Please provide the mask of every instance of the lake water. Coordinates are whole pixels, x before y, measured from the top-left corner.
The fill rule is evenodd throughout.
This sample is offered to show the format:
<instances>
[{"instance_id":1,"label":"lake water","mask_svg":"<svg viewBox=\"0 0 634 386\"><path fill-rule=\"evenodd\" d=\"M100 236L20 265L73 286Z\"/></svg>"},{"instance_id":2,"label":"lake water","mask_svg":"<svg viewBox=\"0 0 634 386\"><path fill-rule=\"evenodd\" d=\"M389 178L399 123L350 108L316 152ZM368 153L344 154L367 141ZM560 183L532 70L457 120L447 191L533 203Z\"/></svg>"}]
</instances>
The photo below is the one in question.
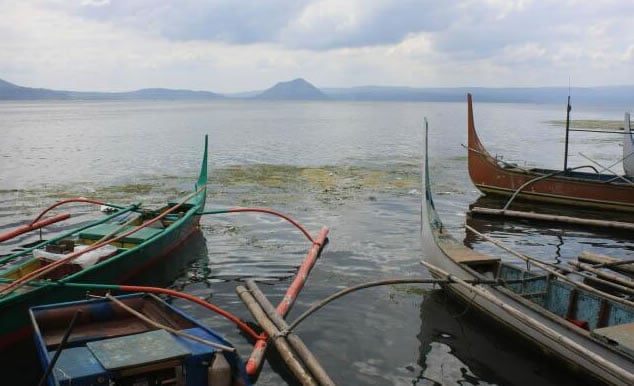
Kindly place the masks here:
<instances>
[{"instance_id":1,"label":"lake water","mask_svg":"<svg viewBox=\"0 0 634 386\"><path fill-rule=\"evenodd\" d=\"M316 302L345 287L380 279L427 275L419 260L424 253L420 238L420 172L425 116L430 124L429 157L437 207L445 224L457 237L475 249L500 253L495 247L464 233L465 211L480 196L468 178L466 158L466 103L344 102L128 102L0 102L0 233L30 220L45 207L62 198L86 196L117 203L143 202L144 206L158 205L190 189L199 169L204 134L209 135L209 176L207 210L234 207L267 207L296 219L315 236L324 225L329 228L329 241L287 320L291 321ZM505 335L470 309L428 286L406 285L371 288L345 296L306 319L296 331L338 385L575 385L583 382L558 364ZM300 232L278 218L262 214L228 214L203 217L201 234L181 251L196 262L173 278L170 286L206 299L248 321L253 319L234 291L246 278L256 278L273 304L278 304L310 245ZM564 129L547 122L565 119L565 105L504 104L480 104L474 94L476 122L482 141L492 154L504 155L504 160L530 166L560 169L563 165ZM586 251L624 257L634 252L634 237L582 229L477 219L469 220L472 226L523 253L548 261L562 262ZM571 133L570 167L588 163L587 157L621 174L622 136L593 133ZM236 345L244 359L251 353L251 343L225 320L187 302L175 299L173 303L215 327ZM265 363L256 383L260 385L293 384L280 362L273 357ZM43 231L44 237L100 214L95 206L72 205L72 219ZM624 109L573 108L573 119L622 120ZM0 357L4 373L37 374L36 363ZM29 235L0 245L0 254L36 236Z\"/></svg>"}]
</instances>

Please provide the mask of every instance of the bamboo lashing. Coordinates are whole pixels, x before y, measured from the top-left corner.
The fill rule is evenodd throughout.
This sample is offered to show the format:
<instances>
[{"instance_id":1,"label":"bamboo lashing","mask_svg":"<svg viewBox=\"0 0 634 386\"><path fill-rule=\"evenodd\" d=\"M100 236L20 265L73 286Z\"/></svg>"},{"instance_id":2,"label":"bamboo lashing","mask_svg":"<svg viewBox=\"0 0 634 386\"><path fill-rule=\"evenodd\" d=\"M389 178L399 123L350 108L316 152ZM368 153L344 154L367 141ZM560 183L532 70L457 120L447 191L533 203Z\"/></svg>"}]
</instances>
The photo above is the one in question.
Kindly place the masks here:
<instances>
[{"instance_id":1,"label":"bamboo lashing","mask_svg":"<svg viewBox=\"0 0 634 386\"><path fill-rule=\"evenodd\" d=\"M294 303L296 297L301 290L324 245L327 242L328 228L323 227L303 262L299 268L293 281L289 286L284 297L280 302L276 308L277 312L280 316L285 317ZM246 363L246 371L250 376L254 376L259 370L263 361L267 346L267 337L264 333L262 338L256 341L252 352Z\"/></svg>"},{"instance_id":2,"label":"bamboo lashing","mask_svg":"<svg viewBox=\"0 0 634 386\"><path fill-rule=\"evenodd\" d=\"M319 384L323 386L335 386L334 382L322 367L319 362L296 334L292 333L287 333L285 337L291 347L301 359L307 368L312 374ZM258 287L254 280L251 279L246 282L247 287L254 298L270 320L272 321L279 331L287 331L288 325L284 319L277 313L275 308L268 300Z\"/></svg>"},{"instance_id":3,"label":"bamboo lashing","mask_svg":"<svg viewBox=\"0 0 634 386\"><path fill-rule=\"evenodd\" d=\"M279 335L279 331L271 320L266 315L255 299L244 286L237 286L236 291L260 326L265 330L287 365L296 378L302 385L313 386L318 386L316 381L296 356L286 340L283 336Z\"/></svg>"}]
</instances>

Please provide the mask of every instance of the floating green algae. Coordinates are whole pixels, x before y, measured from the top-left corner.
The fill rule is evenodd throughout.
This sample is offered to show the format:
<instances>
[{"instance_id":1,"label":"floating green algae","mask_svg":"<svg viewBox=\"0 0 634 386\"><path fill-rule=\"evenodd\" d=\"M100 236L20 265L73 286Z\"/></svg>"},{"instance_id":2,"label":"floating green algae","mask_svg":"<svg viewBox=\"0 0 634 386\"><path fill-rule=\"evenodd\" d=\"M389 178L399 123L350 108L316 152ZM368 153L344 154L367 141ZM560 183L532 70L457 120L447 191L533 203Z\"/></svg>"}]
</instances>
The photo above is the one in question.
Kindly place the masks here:
<instances>
[{"instance_id":1,"label":"floating green algae","mask_svg":"<svg viewBox=\"0 0 634 386\"><path fill-rule=\"evenodd\" d=\"M606 120L571 120L569 128L582 129L605 130L624 130L624 121ZM564 120L551 120L546 123L556 126L565 127L567 122Z\"/></svg>"}]
</instances>

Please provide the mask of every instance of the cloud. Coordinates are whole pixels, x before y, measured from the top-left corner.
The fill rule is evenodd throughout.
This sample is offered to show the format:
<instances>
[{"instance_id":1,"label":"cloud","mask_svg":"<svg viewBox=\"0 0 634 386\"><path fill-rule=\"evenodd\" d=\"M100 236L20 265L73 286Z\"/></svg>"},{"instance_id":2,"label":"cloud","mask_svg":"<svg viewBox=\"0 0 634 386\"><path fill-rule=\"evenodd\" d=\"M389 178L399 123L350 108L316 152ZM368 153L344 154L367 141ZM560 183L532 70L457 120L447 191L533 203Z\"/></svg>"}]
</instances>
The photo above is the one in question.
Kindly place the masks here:
<instances>
[{"instance_id":1,"label":"cloud","mask_svg":"<svg viewBox=\"0 0 634 386\"><path fill-rule=\"evenodd\" d=\"M127 90L146 87L186 88L225 92L261 89L280 81L303 77L319 86L399 85L406 86L463 86L562 85L572 76L575 85L620 84L634 78L631 17L634 12L634 3L617 0L599 0L592 2L577 0L470 0L452 1L412 0L244 0L240 1L218 0L88 0L71 2L60 0L25 0L18 2L0 0L0 78L27 86L83 90Z\"/></svg>"}]
</instances>

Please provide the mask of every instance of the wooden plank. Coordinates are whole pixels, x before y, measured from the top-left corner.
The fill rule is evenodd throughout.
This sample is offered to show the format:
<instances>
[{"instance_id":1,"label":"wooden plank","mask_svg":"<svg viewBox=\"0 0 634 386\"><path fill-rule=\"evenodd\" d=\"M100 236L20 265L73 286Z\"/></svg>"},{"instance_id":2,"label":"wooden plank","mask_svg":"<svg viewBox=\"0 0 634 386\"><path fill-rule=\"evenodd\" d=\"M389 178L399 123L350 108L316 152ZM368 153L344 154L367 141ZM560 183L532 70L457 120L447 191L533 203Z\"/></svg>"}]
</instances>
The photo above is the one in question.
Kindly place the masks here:
<instances>
[{"instance_id":1,"label":"wooden plank","mask_svg":"<svg viewBox=\"0 0 634 386\"><path fill-rule=\"evenodd\" d=\"M614 326L599 328L592 331L592 335L593 335L611 344L618 343L618 348L632 356L634 356L634 323L628 323Z\"/></svg>"},{"instance_id":2,"label":"wooden plank","mask_svg":"<svg viewBox=\"0 0 634 386\"><path fill-rule=\"evenodd\" d=\"M598 264L610 264L615 263L620 261L619 259L605 255L592 253L585 251L578 256L578 260L585 263ZM620 265L610 266L609 265L605 267L621 273L623 273L634 276L634 264L624 264Z\"/></svg>"}]
</instances>

